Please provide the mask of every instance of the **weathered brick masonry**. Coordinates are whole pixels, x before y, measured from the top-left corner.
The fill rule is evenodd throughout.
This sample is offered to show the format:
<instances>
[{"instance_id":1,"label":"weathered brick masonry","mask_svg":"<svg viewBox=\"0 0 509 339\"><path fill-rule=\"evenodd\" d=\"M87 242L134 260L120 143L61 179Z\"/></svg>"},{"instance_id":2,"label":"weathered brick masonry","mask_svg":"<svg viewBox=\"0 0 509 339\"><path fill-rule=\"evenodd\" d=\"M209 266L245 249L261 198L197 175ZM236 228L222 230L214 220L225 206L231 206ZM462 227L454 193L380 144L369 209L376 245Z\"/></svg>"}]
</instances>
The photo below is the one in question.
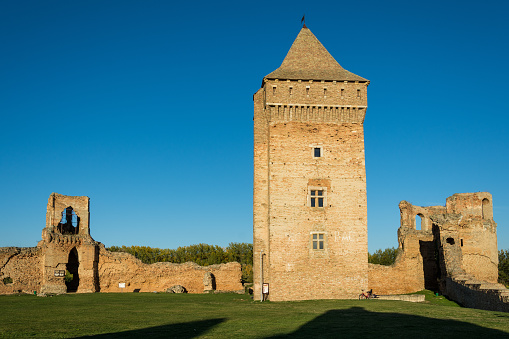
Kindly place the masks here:
<instances>
[{"instance_id":1,"label":"weathered brick masonry","mask_svg":"<svg viewBox=\"0 0 509 339\"><path fill-rule=\"evenodd\" d=\"M356 297L361 289L367 287L367 222L363 124L367 103L367 87L370 81L344 70L305 26L297 37L282 64L277 70L264 77L261 89L254 95L254 284L255 297L259 300L263 266L263 282L269 284L270 300L284 300Z\"/></svg>"},{"instance_id":2,"label":"weathered brick masonry","mask_svg":"<svg viewBox=\"0 0 509 339\"><path fill-rule=\"evenodd\" d=\"M57 293L76 292L80 293L93 292L131 292L135 290L142 292L163 291L175 285L182 285L189 293L202 293L206 290L227 291L238 291L243 289L241 281L241 266L237 262L203 267L193 263L178 264L166 263L144 264L129 253L110 252L105 249L104 245L91 239L89 225L89 197L73 197L52 193L48 199L46 225L42 232L42 239L35 248L0 248L0 294L24 292ZM63 278L66 270L73 274L73 281L66 283ZM125 288L118 287L121 282Z\"/></svg>"}]
</instances>

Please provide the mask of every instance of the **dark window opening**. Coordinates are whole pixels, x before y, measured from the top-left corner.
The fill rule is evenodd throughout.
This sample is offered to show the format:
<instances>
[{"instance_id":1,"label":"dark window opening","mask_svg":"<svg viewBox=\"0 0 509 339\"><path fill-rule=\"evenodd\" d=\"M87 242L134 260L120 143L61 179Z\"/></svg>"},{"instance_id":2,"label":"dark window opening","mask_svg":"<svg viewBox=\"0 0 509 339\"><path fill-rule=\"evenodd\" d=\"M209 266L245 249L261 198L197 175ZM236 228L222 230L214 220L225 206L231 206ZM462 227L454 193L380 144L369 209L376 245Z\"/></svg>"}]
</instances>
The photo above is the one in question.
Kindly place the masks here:
<instances>
[{"instance_id":1,"label":"dark window opening","mask_svg":"<svg viewBox=\"0 0 509 339\"><path fill-rule=\"evenodd\" d=\"M462 248L463 246L463 239L460 239L460 244Z\"/></svg>"},{"instance_id":2,"label":"dark window opening","mask_svg":"<svg viewBox=\"0 0 509 339\"><path fill-rule=\"evenodd\" d=\"M446 241L448 244L454 245L455 243L454 239L452 238L447 238Z\"/></svg>"},{"instance_id":3,"label":"dark window opening","mask_svg":"<svg viewBox=\"0 0 509 339\"><path fill-rule=\"evenodd\" d=\"M62 218L58 225L58 230L59 230L61 234L78 234L79 232L79 225L80 219L76 214L72 208L73 207L67 207L62 213Z\"/></svg>"},{"instance_id":4,"label":"dark window opening","mask_svg":"<svg viewBox=\"0 0 509 339\"><path fill-rule=\"evenodd\" d=\"M314 150L314 157L321 157L321 148L317 147L315 147Z\"/></svg>"}]
</instances>

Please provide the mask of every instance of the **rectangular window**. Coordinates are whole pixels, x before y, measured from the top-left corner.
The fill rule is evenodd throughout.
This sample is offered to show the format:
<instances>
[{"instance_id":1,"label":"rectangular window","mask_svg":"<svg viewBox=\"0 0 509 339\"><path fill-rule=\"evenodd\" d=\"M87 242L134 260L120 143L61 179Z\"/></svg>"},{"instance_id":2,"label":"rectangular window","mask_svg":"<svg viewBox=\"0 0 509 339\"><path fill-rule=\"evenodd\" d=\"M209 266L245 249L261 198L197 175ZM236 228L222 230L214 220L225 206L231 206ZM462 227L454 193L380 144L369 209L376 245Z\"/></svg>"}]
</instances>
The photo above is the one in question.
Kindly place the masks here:
<instances>
[{"instance_id":1,"label":"rectangular window","mask_svg":"<svg viewBox=\"0 0 509 339\"><path fill-rule=\"evenodd\" d=\"M327 88L324 88L323 91L324 97L328 96L327 95Z\"/></svg>"},{"instance_id":2,"label":"rectangular window","mask_svg":"<svg viewBox=\"0 0 509 339\"><path fill-rule=\"evenodd\" d=\"M344 89L341 89L341 98L345 97L344 96Z\"/></svg>"},{"instance_id":3,"label":"rectangular window","mask_svg":"<svg viewBox=\"0 0 509 339\"><path fill-rule=\"evenodd\" d=\"M324 244L325 240L325 234L323 233L312 233L312 246L313 250L324 250L325 248Z\"/></svg>"},{"instance_id":4,"label":"rectangular window","mask_svg":"<svg viewBox=\"0 0 509 339\"><path fill-rule=\"evenodd\" d=\"M322 190L312 190L310 191L311 207L324 207L324 191Z\"/></svg>"},{"instance_id":5,"label":"rectangular window","mask_svg":"<svg viewBox=\"0 0 509 339\"><path fill-rule=\"evenodd\" d=\"M290 95L294 94L292 93L293 91L293 87L289 87L289 95Z\"/></svg>"},{"instance_id":6,"label":"rectangular window","mask_svg":"<svg viewBox=\"0 0 509 339\"><path fill-rule=\"evenodd\" d=\"M311 86L306 86L306 95L309 95L310 87Z\"/></svg>"},{"instance_id":7,"label":"rectangular window","mask_svg":"<svg viewBox=\"0 0 509 339\"><path fill-rule=\"evenodd\" d=\"M360 98L361 98L361 90L359 89L357 89L357 97Z\"/></svg>"},{"instance_id":8,"label":"rectangular window","mask_svg":"<svg viewBox=\"0 0 509 339\"><path fill-rule=\"evenodd\" d=\"M314 150L314 157L321 157L321 148L317 147L315 147Z\"/></svg>"},{"instance_id":9,"label":"rectangular window","mask_svg":"<svg viewBox=\"0 0 509 339\"><path fill-rule=\"evenodd\" d=\"M276 95L276 91L277 87L275 86L272 87L273 93L273 95Z\"/></svg>"}]
</instances>

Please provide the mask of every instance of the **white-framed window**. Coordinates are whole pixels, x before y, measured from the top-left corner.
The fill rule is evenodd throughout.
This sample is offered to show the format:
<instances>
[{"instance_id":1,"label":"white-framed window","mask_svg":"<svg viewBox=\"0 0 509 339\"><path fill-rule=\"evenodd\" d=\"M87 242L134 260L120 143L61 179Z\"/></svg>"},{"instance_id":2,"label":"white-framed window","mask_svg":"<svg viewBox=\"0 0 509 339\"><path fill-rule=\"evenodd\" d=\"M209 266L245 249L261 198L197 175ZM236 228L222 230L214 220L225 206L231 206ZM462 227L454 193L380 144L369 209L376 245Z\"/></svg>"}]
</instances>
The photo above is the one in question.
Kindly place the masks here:
<instances>
[{"instance_id":1,"label":"white-framed window","mask_svg":"<svg viewBox=\"0 0 509 339\"><path fill-rule=\"evenodd\" d=\"M327 191L325 187L308 187L308 205L309 207L318 208L322 208L326 207L327 201L326 193Z\"/></svg>"},{"instance_id":2,"label":"white-framed window","mask_svg":"<svg viewBox=\"0 0 509 339\"><path fill-rule=\"evenodd\" d=\"M311 249L314 250L325 250L326 246L326 234L323 232L312 232L311 235Z\"/></svg>"},{"instance_id":3,"label":"white-framed window","mask_svg":"<svg viewBox=\"0 0 509 339\"><path fill-rule=\"evenodd\" d=\"M313 153L313 158L321 158L323 156L322 147L320 146L314 146L312 151Z\"/></svg>"}]
</instances>

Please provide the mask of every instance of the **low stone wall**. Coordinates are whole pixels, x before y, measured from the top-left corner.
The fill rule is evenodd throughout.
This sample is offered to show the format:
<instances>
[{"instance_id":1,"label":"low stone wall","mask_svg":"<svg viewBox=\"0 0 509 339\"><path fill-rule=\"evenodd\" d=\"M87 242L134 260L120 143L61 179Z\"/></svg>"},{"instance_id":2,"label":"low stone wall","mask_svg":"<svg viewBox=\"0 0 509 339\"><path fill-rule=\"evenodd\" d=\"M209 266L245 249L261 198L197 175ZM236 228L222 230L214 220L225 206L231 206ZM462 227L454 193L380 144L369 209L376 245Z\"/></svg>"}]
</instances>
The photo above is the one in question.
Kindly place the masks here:
<instances>
[{"instance_id":1,"label":"low stone wall","mask_svg":"<svg viewBox=\"0 0 509 339\"><path fill-rule=\"evenodd\" d=\"M130 254L121 252L109 252L102 245L99 254L98 272L99 278L99 292L132 292L136 290L140 292L161 292L175 285L181 285L190 293L203 293L205 288L204 283L205 273L210 272L215 277L215 291L239 291L244 289L241 280L241 265L235 262L218 265L202 266L189 262L181 264L162 262L151 264L145 264ZM125 283L125 288L120 288L118 283Z\"/></svg>"},{"instance_id":2,"label":"low stone wall","mask_svg":"<svg viewBox=\"0 0 509 339\"><path fill-rule=\"evenodd\" d=\"M33 293L33 291L40 292L42 277L42 271L41 252L39 248L35 247L26 248L10 247L0 248L0 294L25 293ZM12 283L4 284L4 278L8 278L12 279Z\"/></svg>"},{"instance_id":3,"label":"low stone wall","mask_svg":"<svg viewBox=\"0 0 509 339\"><path fill-rule=\"evenodd\" d=\"M468 276L452 278L448 277L444 279L443 283L445 284L444 295L465 307L474 308L492 311L498 311L509 312L509 290L500 284L491 283L475 280Z\"/></svg>"},{"instance_id":4,"label":"low stone wall","mask_svg":"<svg viewBox=\"0 0 509 339\"><path fill-rule=\"evenodd\" d=\"M406 294L404 295L380 295L379 294L378 299L383 300L395 300L399 301L418 302L424 302L425 300L425 295L419 294Z\"/></svg>"}]
</instances>

